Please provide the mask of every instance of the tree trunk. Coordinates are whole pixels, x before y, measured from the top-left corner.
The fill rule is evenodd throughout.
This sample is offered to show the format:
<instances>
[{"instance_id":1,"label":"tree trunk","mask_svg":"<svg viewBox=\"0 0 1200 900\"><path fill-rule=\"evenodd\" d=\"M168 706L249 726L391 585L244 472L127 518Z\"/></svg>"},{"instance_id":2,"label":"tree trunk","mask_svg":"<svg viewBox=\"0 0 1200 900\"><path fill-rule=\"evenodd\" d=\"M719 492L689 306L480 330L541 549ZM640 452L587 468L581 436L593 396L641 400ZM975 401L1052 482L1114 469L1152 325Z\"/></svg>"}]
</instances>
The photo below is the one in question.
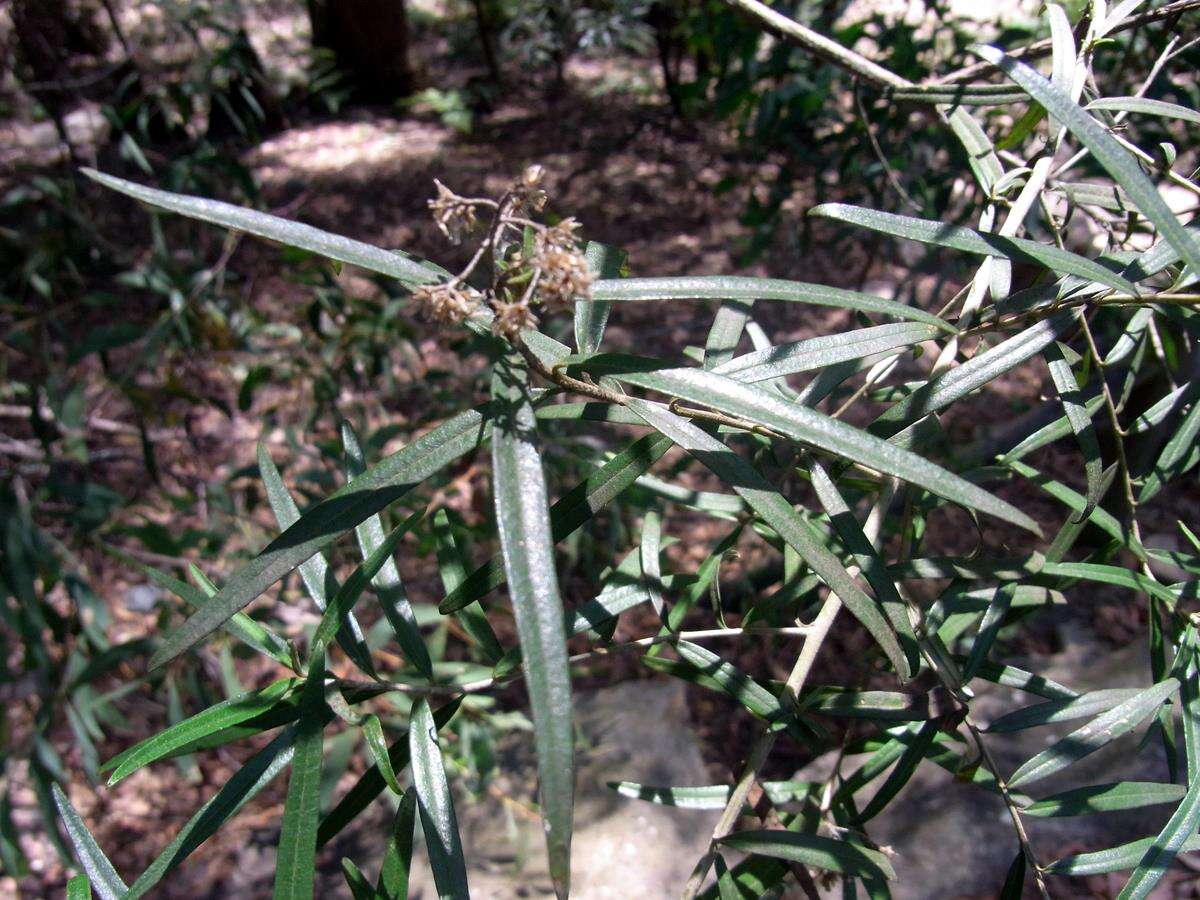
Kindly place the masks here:
<instances>
[{"instance_id":1,"label":"tree trunk","mask_svg":"<svg viewBox=\"0 0 1200 900\"><path fill-rule=\"evenodd\" d=\"M332 50L339 67L353 77L360 93L379 99L394 99L411 93L414 87L415 75L409 60L409 41L406 9L403 0L308 0L307 6L312 27L313 46Z\"/></svg>"}]
</instances>

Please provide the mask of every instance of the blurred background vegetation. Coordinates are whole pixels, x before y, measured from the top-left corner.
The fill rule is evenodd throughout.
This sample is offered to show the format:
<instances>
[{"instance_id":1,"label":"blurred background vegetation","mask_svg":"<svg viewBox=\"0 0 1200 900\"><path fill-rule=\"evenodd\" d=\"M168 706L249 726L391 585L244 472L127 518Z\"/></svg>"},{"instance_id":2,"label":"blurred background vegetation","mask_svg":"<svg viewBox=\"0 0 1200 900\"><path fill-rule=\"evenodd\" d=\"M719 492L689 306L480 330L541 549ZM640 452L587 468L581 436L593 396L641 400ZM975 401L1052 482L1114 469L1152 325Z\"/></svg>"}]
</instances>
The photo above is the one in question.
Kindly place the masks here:
<instances>
[{"instance_id":1,"label":"blurred background vegetation","mask_svg":"<svg viewBox=\"0 0 1200 900\"><path fill-rule=\"evenodd\" d=\"M445 256L424 205L436 175L463 192L491 195L529 162L547 166L553 214L580 218L587 237L625 248L633 273L765 273L887 292L907 301L952 295L965 280L952 261L920 251L902 261L881 258L870 236L807 223L799 213L826 198L951 220L978 206L957 147L927 108L894 101L759 28L717 0L164 0L6 0L0 8L0 694L6 709L0 741L0 893L60 891L69 856L53 823L51 784L97 783L97 765L133 739L254 682L258 662L221 643L164 672L143 673L147 646L162 624L187 606L172 582L139 566L187 580L190 566L217 578L264 544L276 528L257 476L254 442L266 444L304 506L341 482L340 421L354 423L370 460L486 391L477 371L413 319L393 285L181 219L159 218L79 177L82 164L169 189L242 203L422 255ZM966 47L981 38L1012 46L1045 37L1036 4L806 0L777 7L915 82L971 63ZM171 801L150 805L155 786L144 780L117 794L97 832L116 860L139 869L219 774L184 756L157 786ZM470 558L491 504L481 472L463 465L439 489L443 534L416 535L426 569L405 574L417 604L440 595L437 548ZM456 767L467 792L487 793L501 736L525 725L522 715L481 705L457 723ZM1151 59L1179 21L1122 32L1097 51L1112 94L1135 92ZM659 334L702 344L704 329L682 310L613 314L615 342ZM569 543L570 572L589 573L629 545L619 503L595 533ZM722 574L723 603L780 577L739 558ZM982 440L1037 399L1028 392L960 427ZM435 650L466 668L480 662L479 647L443 621ZM580 473L602 451L584 439L556 442L549 464ZM1147 96L1200 108L1200 84L1180 78L1159 81ZM1146 123L1141 136L1172 154L1192 152L1167 119ZM779 309L774 327L796 336L823 330L812 310ZM1117 635L1146 627L1128 604L1098 614ZM717 729L705 737L714 766L743 744ZM293 634L312 620L279 601L267 612ZM214 850L194 880L211 886L232 855ZM328 792L352 760L350 745L330 764ZM1000 108L985 115L1017 123L1025 109ZM717 537L697 531L695 552L704 557ZM1200 69L1194 44L1176 68ZM896 262L917 274L896 282Z\"/></svg>"}]
</instances>

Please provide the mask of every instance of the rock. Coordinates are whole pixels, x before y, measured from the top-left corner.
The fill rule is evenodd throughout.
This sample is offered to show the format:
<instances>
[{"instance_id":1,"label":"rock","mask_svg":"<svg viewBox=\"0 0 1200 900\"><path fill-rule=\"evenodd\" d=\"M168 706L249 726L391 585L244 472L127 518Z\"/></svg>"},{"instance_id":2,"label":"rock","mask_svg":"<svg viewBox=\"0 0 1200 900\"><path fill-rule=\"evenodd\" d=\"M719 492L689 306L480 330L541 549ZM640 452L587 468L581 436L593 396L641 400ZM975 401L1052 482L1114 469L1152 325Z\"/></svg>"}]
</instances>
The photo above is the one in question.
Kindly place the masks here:
<instances>
[{"instance_id":1,"label":"rock","mask_svg":"<svg viewBox=\"0 0 1200 900\"><path fill-rule=\"evenodd\" d=\"M576 694L576 723L582 739L577 752L578 769L571 896L577 900L636 897L658 898L677 895L707 844L717 813L680 810L617 797L605 784L623 779L650 784L700 785L708 782L697 739L689 727L684 685L677 681L632 681L610 688ZM455 803L469 866L468 876L473 896L500 898L554 896L547 872L540 822L511 797L505 802L489 796L483 803ZM526 735L525 746L518 760L506 761L504 781L519 782L533 774L532 735ZM420 851L414 856L412 897L436 897L427 860Z\"/></svg>"},{"instance_id":2,"label":"rock","mask_svg":"<svg viewBox=\"0 0 1200 900\"><path fill-rule=\"evenodd\" d=\"M159 589L149 583L130 586L126 591L124 597L124 606L128 611L136 613L147 613L152 611L158 602L161 596Z\"/></svg>"}]
</instances>

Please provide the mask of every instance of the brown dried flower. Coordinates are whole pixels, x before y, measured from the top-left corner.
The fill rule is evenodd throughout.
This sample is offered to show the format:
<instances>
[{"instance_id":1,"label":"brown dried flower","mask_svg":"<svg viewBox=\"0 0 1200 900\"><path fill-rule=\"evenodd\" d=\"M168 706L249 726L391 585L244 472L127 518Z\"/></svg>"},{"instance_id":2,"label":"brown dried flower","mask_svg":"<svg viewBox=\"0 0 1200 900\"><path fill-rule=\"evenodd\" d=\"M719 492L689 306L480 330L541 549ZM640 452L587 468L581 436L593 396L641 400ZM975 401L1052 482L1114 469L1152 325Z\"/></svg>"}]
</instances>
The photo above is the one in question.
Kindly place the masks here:
<instances>
[{"instance_id":1,"label":"brown dried flower","mask_svg":"<svg viewBox=\"0 0 1200 900\"><path fill-rule=\"evenodd\" d=\"M535 212L540 211L544 207L547 200L547 193L541 186L544 179L545 171L543 167L537 164L528 166L513 186L512 191L514 198L514 209L520 209L527 208Z\"/></svg>"},{"instance_id":2,"label":"brown dried flower","mask_svg":"<svg viewBox=\"0 0 1200 900\"><path fill-rule=\"evenodd\" d=\"M457 325L466 320L478 306L478 300L466 291L450 285L422 285L413 290L412 297L421 315L428 320L444 325Z\"/></svg>"},{"instance_id":3,"label":"brown dried flower","mask_svg":"<svg viewBox=\"0 0 1200 900\"><path fill-rule=\"evenodd\" d=\"M538 323L538 318L524 299L509 301L497 299L492 304L495 315L492 325L492 329L495 334L510 339L515 338L521 331L536 328Z\"/></svg>"},{"instance_id":4,"label":"brown dried flower","mask_svg":"<svg viewBox=\"0 0 1200 900\"><path fill-rule=\"evenodd\" d=\"M572 308L575 298L589 298L594 277L584 256L575 249L553 249L547 248L534 257L533 264L542 272L537 287L538 298L551 310L560 311Z\"/></svg>"},{"instance_id":5,"label":"brown dried flower","mask_svg":"<svg viewBox=\"0 0 1200 900\"><path fill-rule=\"evenodd\" d=\"M447 188L444 184L435 179L435 184L438 192L436 197L428 201L435 222L444 235L454 244L460 243L462 237L474 229L477 223L476 211L474 205Z\"/></svg>"}]
</instances>

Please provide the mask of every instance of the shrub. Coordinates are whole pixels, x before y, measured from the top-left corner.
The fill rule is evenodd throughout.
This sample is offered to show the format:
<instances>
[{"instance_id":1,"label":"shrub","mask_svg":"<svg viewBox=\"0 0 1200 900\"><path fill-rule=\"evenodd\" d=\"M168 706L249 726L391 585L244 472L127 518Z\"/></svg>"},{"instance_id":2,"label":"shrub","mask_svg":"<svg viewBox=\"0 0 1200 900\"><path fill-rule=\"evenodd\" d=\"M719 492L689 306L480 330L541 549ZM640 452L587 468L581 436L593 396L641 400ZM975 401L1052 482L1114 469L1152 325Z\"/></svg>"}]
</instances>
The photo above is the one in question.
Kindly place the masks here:
<instances>
[{"instance_id":1,"label":"shrub","mask_svg":"<svg viewBox=\"0 0 1200 900\"><path fill-rule=\"evenodd\" d=\"M274 729L277 733L193 817L128 891L61 792L57 803L91 887L103 896L140 896L290 765L276 872L276 897L312 895L316 852L386 790L397 796L396 819L375 889L351 859L342 864L355 896L403 896L418 813L440 895L466 896L468 879L438 735L473 698L520 679L532 712L549 867L559 896L569 893L573 796L571 664L610 653L617 617L643 603L658 613L657 631L628 643L653 669L729 696L761 725L732 786L616 785L622 796L723 810L684 896L697 896L715 867L721 897L761 894L792 878L813 894L815 873L885 896L893 865L868 828L925 760L1004 799L1019 848L1003 892L1010 897L1063 875L1133 870L1122 896L1146 897L1178 852L1194 848L1200 812L1200 652L1193 613L1200 541L1180 522L1193 553L1147 547L1138 510L1196 467L1200 404L1193 373L1200 241L1159 195L1152 174L1197 193L1193 182L1120 133L1126 118L1150 115L1197 122L1194 110L1145 96L1079 98L1094 91L1093 49L1135 19L1095 17L1076 36L1059 6L1048 7L1052 78L989 46L976 51L1004 81L915 86L750 0L734 2L783 36L913 102L928 103L964 148L984 200L974 228L838 204L815 207L814 216L968 254L980 264L938 313L870 294L793 281L729 276L626 277L620 250L578 238L575 221L542 222L542 170L532 166L500 197L465 197L440 184L430 210L447 237L474 242L470 262L460 272L229 204L164 192L93 172L91 178L153 206L288 245L393 278L410 292L409 307L440 328L473 336L456 346L490 361L490 399L457 411L392 455L368 467L353 432L344 431L347 483L301 514L267 453L259 452L259 472L282 533L220 585L162 581L195 609L159 641L150 667L163 667L220 632L274 661L280 680L217 704L129 748L103 766L113 783L142 766ZM1151 680L1134 691L1084 694L1003 661L1011 628L1087 583L1114 585L1147 601ZM1044 359L1055 396L1027 421L1037 424L998 448L965 446L939 419L1024 362ZM720 300L704 349L671 361L602 349L614 303L688 303ZM1178 717L1183 727L1181 784L1121 783L1034 799L1027 791L1146 722L1176 773ZM1128 844L1046 862L1027 838L1025 818L1131 808L1177 802L1162 832ZM556 577L555 548L620 497L641 506L640 540L607 570L592 600L565 604ZM432 533L446 590L437 611L458 618L476 666L451 666L429 649L392 558L408 533ZM449 515L431 508L431 492L458 458L490 453L498 554L469 573ZM823 782L770 784L770 827L736 828L763 764L778 741L871 754L861 767ZM744 536L781 558L783 577L733 610L705 606L727 550ZM757 302L809 303L849 310L860 328L774 346L751 318ZM289 643L243 610L294 569L322 615L305 649ZM664 569L664 503L683 503L726 524L727 534L694 572ZM362 731L374 766L322 817L319 802L325 728L335 721ZM572 425L608 442L614 452L575 485L548 485L542 455ZM858 627L871 639L859 683L812 685L813 663L832 629ZM715 637L765 641L796 658L783 684L761 682L703 644ZM1088 721L1011 772L1000 770L990 749L998 734L1075 718ZM646 476L673 446L728 489L680 494ZM1034 703L987 727L972 711L975 681L989 681L1037 697ZM384 672L354 612L372 592L405 664ZM1056 441L1072 441L1080 458L1080 491L1031 467L1031 453ZM931 557L929 522L965 514L979 538L972 553ZM1008 119L1007 151L997 151L972 109L1022 103L1028 112ZM363 560L339 582L323 554L354 530ZM1097 255L1082 251L1067 226L1072 216L1097 223L1107 242ZM491 626L508 608L483 601L504 587L520 643L504 647ZM1041 490L1057 504L1054 516L1017 506L1021 486ZM1164 584L1158 563L1184 569L1190 580ZM923 347L937 354L929 367L910 364ZM799 392L788 378L812 373ZM747 332L757 349L737 352Z\"/></svg>"}]
</instances>

